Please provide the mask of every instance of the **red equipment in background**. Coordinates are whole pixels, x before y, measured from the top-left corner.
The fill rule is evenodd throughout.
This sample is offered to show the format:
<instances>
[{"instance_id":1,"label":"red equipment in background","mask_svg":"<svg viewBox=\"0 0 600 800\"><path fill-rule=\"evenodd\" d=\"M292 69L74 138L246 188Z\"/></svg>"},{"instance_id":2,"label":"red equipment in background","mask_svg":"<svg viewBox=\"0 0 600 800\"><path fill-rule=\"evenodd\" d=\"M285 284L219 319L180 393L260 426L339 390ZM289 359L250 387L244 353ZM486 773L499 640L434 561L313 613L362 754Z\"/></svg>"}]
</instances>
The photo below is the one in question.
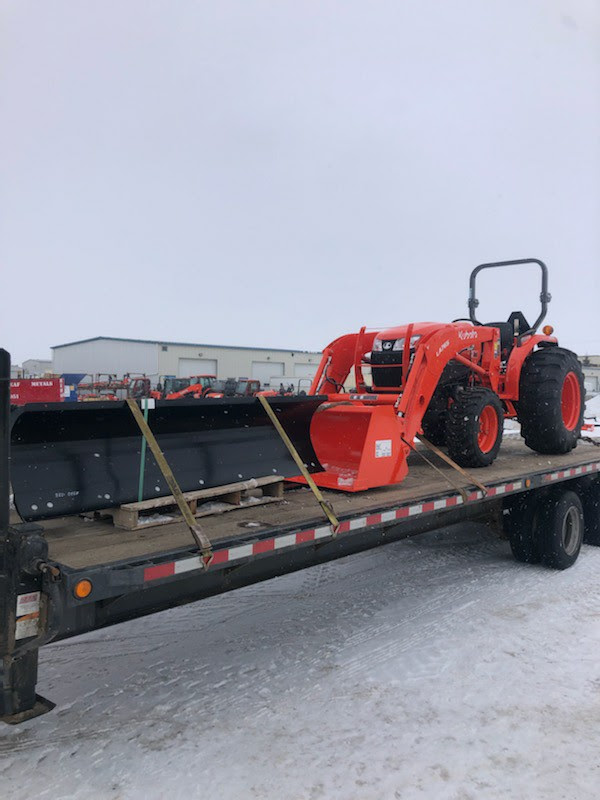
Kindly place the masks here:
<instances>
[{"instance_id":1,"label":"red equipment in background","mask_svg":"<svg viewBox=\"0 0 600 800\"><path fill-rule=\"evenodd\" d=\"M173 378L164 382L163 393L164 399L171 400L180 399L184 397L192 397L196 399L204 397L210 392L216 381L216 375L200 375L187 378Z\"/></svg>"},{"instance_id":2,"label":"red equipment in background","mask_svg":"<svg viewBox=\"0 0 600 800\"><path fill-rule=\"evenodd\" d=\"M150 380L146 375L132 377L129 373L120 378L111 374L99 374L94 381L78 384L78 399L83 402L111 400L116 401L128 398L140 399L154 396Z\"/></svg>"},{"instance_id":3,"label":"red equipment in background","mask_svg":"<svg viewBox=\"0 0 600 800\"><path fill-rule=\"evenodd\" d=\"M61 378L37 378L35 379L19 379L11 380L10 385L10 401L11 405L24 405L28 403L39 403L62 402L64 399L64 380Z\"/></svg>"}]
</instances>

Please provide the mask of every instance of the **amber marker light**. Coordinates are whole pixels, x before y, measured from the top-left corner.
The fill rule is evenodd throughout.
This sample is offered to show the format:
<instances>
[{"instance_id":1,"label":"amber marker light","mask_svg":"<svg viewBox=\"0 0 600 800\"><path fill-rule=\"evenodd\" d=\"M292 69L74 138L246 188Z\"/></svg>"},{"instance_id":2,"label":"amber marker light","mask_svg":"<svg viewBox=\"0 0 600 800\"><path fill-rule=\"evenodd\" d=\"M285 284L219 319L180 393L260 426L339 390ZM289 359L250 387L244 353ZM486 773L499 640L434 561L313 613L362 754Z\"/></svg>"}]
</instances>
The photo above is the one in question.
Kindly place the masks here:
<instances>
[{"instance_id":1,"label":"amber marker light","mask_svg":"<svg viewBox=\"0 0 600 800\"><path fill-rule=\"evenodd\" d=\"M545 325L542 329L543 334L547 336L551 336L554 331L554 330L553 326L549 325Z\"/></svg>"},{"instance_id":2,"label":"amber marker light","mask_svg":"<svg viewBox=\"0 0 600 800\"><path fill-rule=\"evenodd\" d=\"M73 591L76 598L81 599L87 598L91 594L92 590L92 584L90 580L86 579L82 579L76 583Z\"/></svg>"}]
</instances>

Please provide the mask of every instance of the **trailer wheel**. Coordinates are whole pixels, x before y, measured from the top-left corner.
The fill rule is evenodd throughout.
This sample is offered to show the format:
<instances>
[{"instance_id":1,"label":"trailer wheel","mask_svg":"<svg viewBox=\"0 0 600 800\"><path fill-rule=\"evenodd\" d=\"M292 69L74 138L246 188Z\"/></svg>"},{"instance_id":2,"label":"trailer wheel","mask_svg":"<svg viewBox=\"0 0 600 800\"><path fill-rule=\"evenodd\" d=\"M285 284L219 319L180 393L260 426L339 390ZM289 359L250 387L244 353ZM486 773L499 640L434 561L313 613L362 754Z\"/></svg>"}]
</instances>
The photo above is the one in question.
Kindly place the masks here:
<instances>
[{"instance_id":1,"label":"trailer wheel","mask_svg":"<svg viewBox=\"0 0 600 800\"><path fill-rule=\"evenodd\" d=\"M462 467L481 467L490 465L496 457L502 440L504 411L500 400L494 392L486 388L470 388L458 393L447 414L446 429L446 440L450 457Z\"/></svg>"},{"instance_id":2,"label":"trailer wheel","mask_svg":"<svg viewBox=\"0 0 600 800\"><path fill-rule=\"evenodd\" d=\"M595 481L583 489L580 495L583 507L584 519L584 535L583 539L586 544L600 546L600 481Z\"/></svg>"},{"instance_id":3,"label":"trailer wheel","mask_svg":"<svg viewBox=\"0 0 600 800\"><path fill-rule=\"evenodd\" d=\"M518 409L518 419L521 424L521 433L527 446L535 451L546 454L568 453L576 446L583 422L585 392L582 368L575 354L568 350L556 347L539 349L527 357L521 370Z\"/></svg>"},{"instance_id":4,"label":"trailer wheel","mask_svg":"<svg viewBox=\"0 0 600 800\"><path fill-rule=\"evenodd\" d=\"M572 490L559 490L551 494L541 508L539 524L541 560L546 566L561 570L570 567L576 560L580 551L584 533L584 519L582 503L578 495Z\"/></svg>"},{"instance_id":5,"label":"trailer wheel","mask_svg":"<svg viewBox=\"0 0 600 800\"><path fill-rule=\"evenodd\" d=\"M508 537L512 553L516 560L525 563L536 564L541 561L539 534L539 521L540 503L536 495L525 493L509 499L505 505L503 519L505 532Z\"/></svg>"}]
</instances>

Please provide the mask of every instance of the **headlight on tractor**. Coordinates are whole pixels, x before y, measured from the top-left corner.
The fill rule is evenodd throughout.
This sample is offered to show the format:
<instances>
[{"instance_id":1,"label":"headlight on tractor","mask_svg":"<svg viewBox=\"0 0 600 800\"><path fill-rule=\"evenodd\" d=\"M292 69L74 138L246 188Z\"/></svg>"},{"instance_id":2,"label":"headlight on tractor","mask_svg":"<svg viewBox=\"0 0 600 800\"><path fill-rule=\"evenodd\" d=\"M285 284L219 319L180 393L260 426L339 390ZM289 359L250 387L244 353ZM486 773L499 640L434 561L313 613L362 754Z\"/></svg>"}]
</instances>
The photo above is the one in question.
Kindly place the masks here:
<instances>
[{"instance_id":1,"label":"headlight on tractor","mask_svg":"<svg viewBox=\"0 0 600 800\"><path fill-rule=\"evenodd\" d=\"M405 343L405 337L396 340L393 346L393 351L399 351L404 349ZM413 335L410 340L410 348L413 349L418 341L422 337L419 335Z\"/></svg>"}]
</instances>

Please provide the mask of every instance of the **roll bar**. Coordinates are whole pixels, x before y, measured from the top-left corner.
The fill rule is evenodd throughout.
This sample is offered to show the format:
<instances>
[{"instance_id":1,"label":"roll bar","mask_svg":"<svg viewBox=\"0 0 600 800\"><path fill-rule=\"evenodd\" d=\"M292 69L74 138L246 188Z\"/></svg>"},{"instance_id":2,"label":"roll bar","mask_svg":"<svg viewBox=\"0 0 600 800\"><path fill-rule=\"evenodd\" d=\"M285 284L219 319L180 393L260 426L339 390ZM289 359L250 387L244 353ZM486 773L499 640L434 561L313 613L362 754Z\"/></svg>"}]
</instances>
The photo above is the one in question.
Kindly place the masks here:
<instances>
[{"instance_id":1,"label":"roll bar","mask_svg":"<svg viewBox=\"0 0 600 800\"><path fill-rule=\"evenodd\" d=\"M535 332L545 317L548 309L548 304L551 300L551 295L548 291L548 269L544 262L538 259L532 258L523 259L486 263L478 265L471 273L469 283L469 294L468 303L470 320L476 324L481 324L475 315L475 310L480 303L476 296L476 278L479 272L485 269L518 265L527 264L536 264L540 267L542 274L540 299L541 305L541 312L535 322L528 331L521 331L520 335L530 334Z\"/></svg>"}]
</instances>

